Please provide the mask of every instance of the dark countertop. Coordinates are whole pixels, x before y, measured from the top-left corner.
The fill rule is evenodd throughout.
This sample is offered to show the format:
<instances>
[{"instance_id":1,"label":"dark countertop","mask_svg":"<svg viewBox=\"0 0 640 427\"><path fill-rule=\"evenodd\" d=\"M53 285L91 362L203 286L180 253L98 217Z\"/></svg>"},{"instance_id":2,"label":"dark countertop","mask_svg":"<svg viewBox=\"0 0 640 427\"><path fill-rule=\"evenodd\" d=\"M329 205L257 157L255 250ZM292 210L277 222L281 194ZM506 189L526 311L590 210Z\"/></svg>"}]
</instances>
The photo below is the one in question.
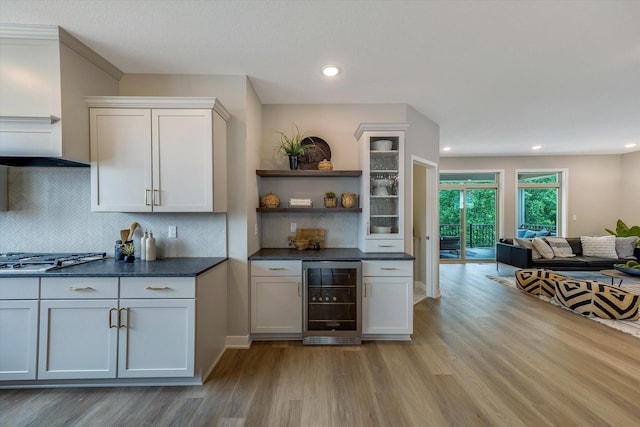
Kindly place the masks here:
<instances>
[{"instance_id":1,"label":"dark countertop","mask_svg":"<svg viewBox=\"0 0 640 427\"><path fill-rule=\"evenodd\" d=\"M250 256L248 260L291 260L314 261L350 261L373 260L414 260L415 257L406 253L379 253L363 252L356 248L327 248L316 251L312 250L298 251L292 248L264 248L259 250Z\"/></svg>"},{"instance_id":2,"label":"dark countertop","mask_svg":"<svg viewBox=\"0 0 640 427\"><path fill-rule=\"evenodd\" d=\"M90 262L57 270L36 273L4 274L0 273L0 277L9 277L13 278L26 277L68 277L77 276L98 277L102 276L107 277L194 277L228 260L224 257L194 257L192 258L168 258L149 262L136 259L133 263L126 263L109 258L103 260Z\"/></svg>"}]
</instances>

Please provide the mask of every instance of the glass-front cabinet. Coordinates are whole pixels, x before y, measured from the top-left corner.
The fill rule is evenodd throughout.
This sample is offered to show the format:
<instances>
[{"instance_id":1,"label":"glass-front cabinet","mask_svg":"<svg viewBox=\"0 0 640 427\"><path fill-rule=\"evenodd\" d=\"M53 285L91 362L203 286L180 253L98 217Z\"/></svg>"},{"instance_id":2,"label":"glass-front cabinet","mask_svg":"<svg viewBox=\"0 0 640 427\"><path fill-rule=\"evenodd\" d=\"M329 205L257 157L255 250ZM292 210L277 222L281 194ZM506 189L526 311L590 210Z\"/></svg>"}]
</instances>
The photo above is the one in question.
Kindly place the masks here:
<instances>
[{"instance_id":1,"label":"glass-front cabinet","mask_svg":"<svg viewBox=\"0 0 640 427\"><path fill-rule=\"evenodd\" d=\"M361 180L361 203L363 214L359 232L359 248L366 252L404 252L404 142L406 124L361 124L356 133L360 145L363 176Z\"/></svg>"}]
</instances>

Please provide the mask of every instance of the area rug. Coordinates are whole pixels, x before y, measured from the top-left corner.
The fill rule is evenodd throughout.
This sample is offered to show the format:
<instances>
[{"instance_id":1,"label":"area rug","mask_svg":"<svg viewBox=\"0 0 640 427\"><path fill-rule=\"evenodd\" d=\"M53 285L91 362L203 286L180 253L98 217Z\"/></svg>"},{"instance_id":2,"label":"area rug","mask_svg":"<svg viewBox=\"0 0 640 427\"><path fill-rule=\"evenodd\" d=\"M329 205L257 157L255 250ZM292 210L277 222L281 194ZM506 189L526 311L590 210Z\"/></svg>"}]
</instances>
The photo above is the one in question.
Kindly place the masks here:
<instances>
[{"instance_id":1,"label":"area rug","mask_svg":"<svg viewBox=\"0 0 640 427\"><path fill-rule=\"evenodd\" d=\"M638 338L640 338L640 321L638 320L633 321L605 319L592 317L590 319ZM499 277L488 275L486 277L510 288L518 289L516 285L514 277ZM624 284L623 282L621 288L636 294L640 294L640 284ZM529 296L540 299L551 303L561 308L571 311L573 311L559 304L555 299L544 296Z\"/></svg>"}]
</instances>

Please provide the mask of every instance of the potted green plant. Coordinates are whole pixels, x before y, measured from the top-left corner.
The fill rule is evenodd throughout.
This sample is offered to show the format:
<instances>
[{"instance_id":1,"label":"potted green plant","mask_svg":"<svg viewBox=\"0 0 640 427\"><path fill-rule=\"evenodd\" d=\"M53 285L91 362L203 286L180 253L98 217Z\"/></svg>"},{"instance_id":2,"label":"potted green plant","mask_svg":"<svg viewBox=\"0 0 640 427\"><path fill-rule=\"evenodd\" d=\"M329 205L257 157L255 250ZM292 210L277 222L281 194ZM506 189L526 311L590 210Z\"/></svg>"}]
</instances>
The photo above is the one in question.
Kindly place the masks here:
<instances>
[{"instance_id":1,"label":"potted green plant","mask_svg":"<svg viewBox=\"0 0 640 427\"><path fill-rule=\"evenodd\" d=\"M127 243L122 246L121 250L124 256L124 261L128 263L130 263L134 262L135 258L135 247L133 243Z\"/></svg>"},{"instance_id":2,"label":"potted green plant","mask_svg":"<svg viewBox=\"0 0 640 427\"><path fill-rule=\"evenodd\" d=\"M291 170L295 170L298 169L299 156L305 154L308 148L301 144L305 137L305 133L300 131L297 125L294 124L295 131L291 137L286 133L282 131L275 132L281 137L276 151L283 153L289 157L289 165Z\"/></svg>"},{"instance_id":3,"label":"potted green plant","mask_svg":"<svg viewBox=\"0 0 640 427\"><path fill-rule=\"evenodd\" d=\"M334 192L327 192L326 194L325 192L324 203L325 207L330 208L335 208L337 205L337 200L336 196Z\"/></svg>"},{"instance_id":4,"label":"potted green plant","mask_svg":"<svg viewBox=\"0 0 640 427\"><path fill-rule=\"evenodd\" d=\"M616 230L614 231L610 229L606 228L605 229L609 234L614 235L618 237L629 237L636 236L639 238L636 242L636 247L640 247L640 226L637 225L629 227L619 218L616 224Z\"/></svg>"}]
</instances>

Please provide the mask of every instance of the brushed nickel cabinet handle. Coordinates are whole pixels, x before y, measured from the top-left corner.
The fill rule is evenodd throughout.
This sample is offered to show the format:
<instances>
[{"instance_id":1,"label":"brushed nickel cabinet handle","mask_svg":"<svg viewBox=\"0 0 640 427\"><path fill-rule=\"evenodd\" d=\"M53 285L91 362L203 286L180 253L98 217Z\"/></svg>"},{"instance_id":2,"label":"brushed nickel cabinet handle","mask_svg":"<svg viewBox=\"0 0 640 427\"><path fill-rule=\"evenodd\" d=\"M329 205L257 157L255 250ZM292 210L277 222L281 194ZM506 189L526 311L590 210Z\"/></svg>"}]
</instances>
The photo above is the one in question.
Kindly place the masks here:
<instances>
[{"instance_id":1,"label":"brushed nickel cabinet handle","mask_svg":"<svg viewBox=\"0 0 640 427\"><path fill-rule=\"evenodd\" d=\"M381 267L381 270L398 270L398 268L394 267Z\"/></svg>"},{"instance_id":2,"label":"brushed nickel cabinet handle","mask_svg":"<svg viewBox=\"0 0 640 427\"><path fill-rule=\"evenodd\" d=\"M154 188L152 198L152 202L153 206L160 206L160 197L159 190L155 189Z\"/></svg>"},{"instance_id":3,"label":"brushed nickel cabinet handle","mask_svg":"<svg viewBox=\"0 0 640 427\"><path fill-rule=\"evenodd\" d=\"M118 328L126 328L127 326L122 321L122 314L121 316L123 309L127 314L127 322L128 320L128 308L120 308L118 311Z\"/></svg>"},{"instance_id":4,"label":"brushed nickel cabinet handle","mask_svg":"<svg viewBox=\"0 0 640 427\"><path fill-rule=\"evenodd\" d=\"M88 291L95 290L95 289L89 286L83 287L75 287L72 286L65 288L70 291Z\"/></svg>"},{"instance_id":5,"label":"brushed nickel cabinet handle","mask_svg":"<svg viewBox=\"0 0 640 427\"><path fill-rule=\"evenodd\" d=\"M286 269L283 267L270 267L269 270L273 271L284 270Z\"/></svg>"},{"instance_id":6,"label":"brushed nickel cabinet handle","mask_svg":"<svg viewBox=\"0 0 640 427\"><path fill-rule=\"evenodd\" d=\"M363 286L363 297L366 298L367 296L367 283L364 283Z\"/></svg>"},{"instance_id":7,"label":"brushed nickel cabinet handle","mask_svg":"<svg viewBox=\"0 0 640 427\"><path fill-rule=\"evenodd\" d=\"M297 287L298 297L301 297L301 285L299 281L297 284Z\"/></svg>"},{"instance_id":8,"label":"brushed nickel cabinet handle","mask_svg":"<svg viewBox=\"0 0 640 427\"><path fill-rule=\"evenodd\" d=\"M153 287L149 286L144 289L152 291L158 291L171 290L171 288L166 286L164 287Z\"/></svg>"},{"instance_id":9,"label":"brushed nickel cabinet handle","mask_svg":"<svg viewBox=\"0 0 640 427\"><path fill-rule=\"evenodd\" d=\"M109 319L108 320L109 328L116 328L119 326L116 324L112 324L112 313L115 311L117 311L117 308L110 308L108 314Z\"/></svg>"},{"instance_id":10,"label":"brushed nickel cabinet handle","mask_svg":"<svg viewBox=\"0 0 640 427\"><path fill-rule=\"evenodd\" d=\"M378 245L378 247L382 248L393 247L393 245Z\"/></svg>"},{"instance_id":11,"label":"brushed nickel cabinet handle","mask_svg":"<svg viewBox=\"0 0 640 427\"><path fill-rule=\"evenodd\" d=\"M145 201L145 206L151 206L148 201L148 196L151 190L150 189L146 189L145 192L145 197L144 195Z\"/></svg>"}]
</instances>

